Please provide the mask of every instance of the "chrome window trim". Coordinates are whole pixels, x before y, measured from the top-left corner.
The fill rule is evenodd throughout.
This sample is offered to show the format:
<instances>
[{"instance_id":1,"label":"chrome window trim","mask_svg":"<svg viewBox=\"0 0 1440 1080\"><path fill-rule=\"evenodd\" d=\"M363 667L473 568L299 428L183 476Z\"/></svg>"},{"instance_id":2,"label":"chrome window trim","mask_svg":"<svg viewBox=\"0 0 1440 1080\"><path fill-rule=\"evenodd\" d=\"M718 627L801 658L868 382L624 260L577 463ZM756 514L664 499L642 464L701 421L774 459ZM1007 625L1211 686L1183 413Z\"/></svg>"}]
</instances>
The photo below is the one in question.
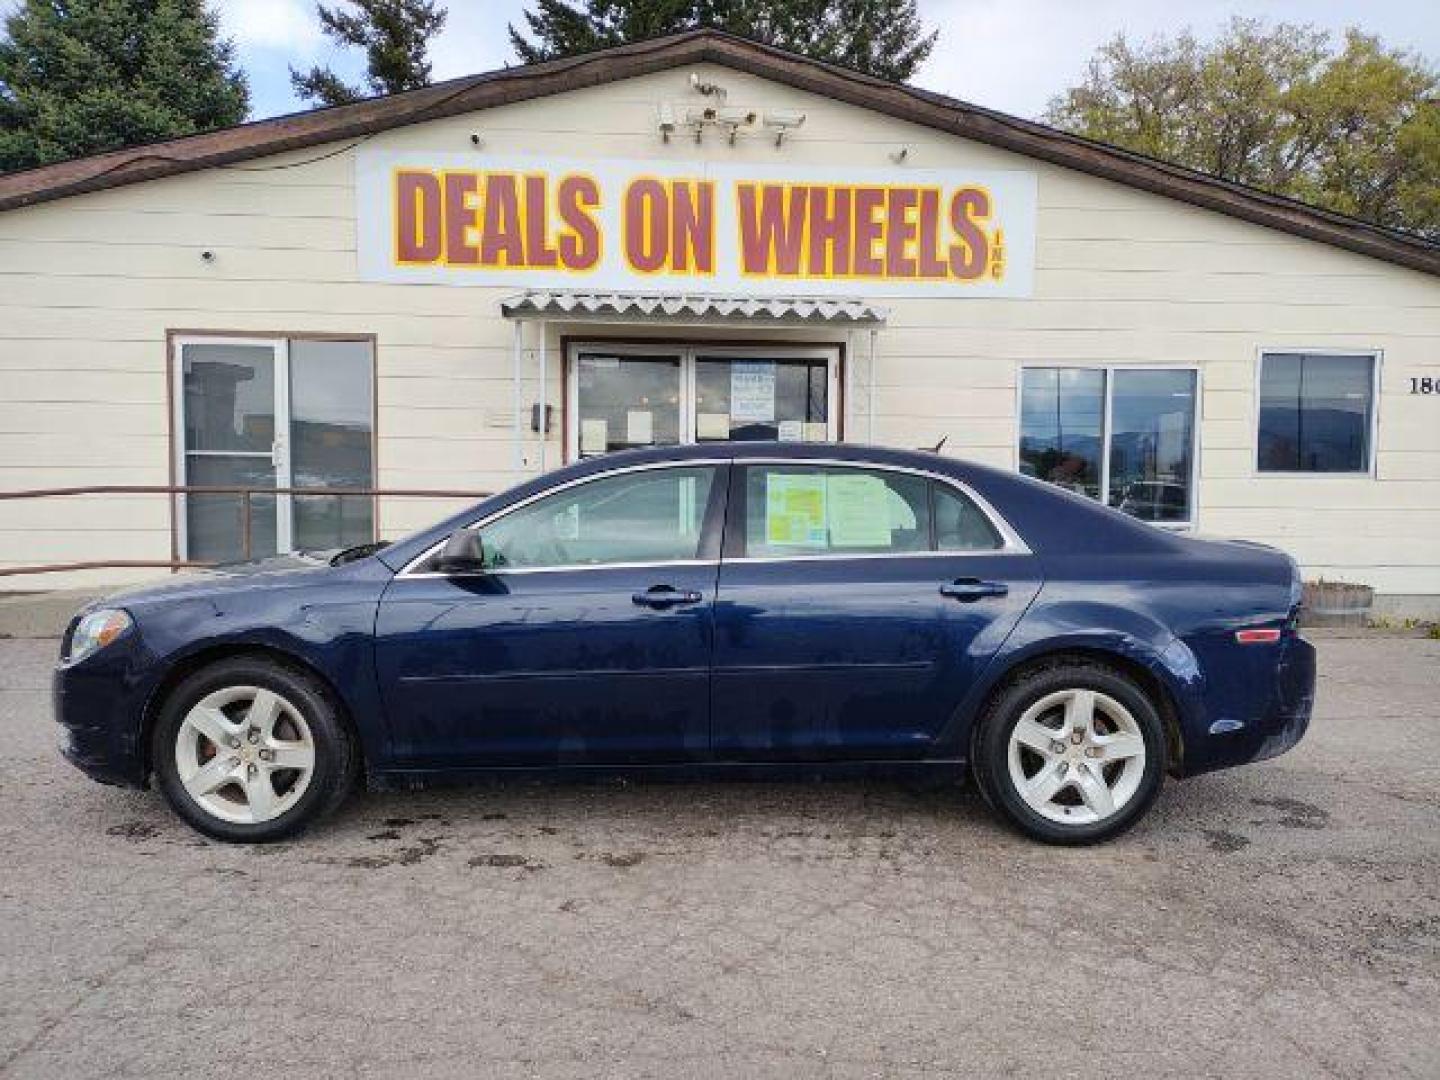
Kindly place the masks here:
<instances>
[{"instance_id":1,"label":"chrome window trim","mask_svg":"<svg viewBox=\"0 0 1440 1080\"><path fill-rule=\"evenodd\" d=\"M971 500L1001 537L1002 543L998 548L859 553L833 552L809 554L754 556L714 560L683 560L569 564L543 567L524 567L490 570L475 574L447 574L413 569L433 556L446 542L444 538L412 560L395 577L400 578L451 578L677 566L700 567L732 564L749 564L835 560L1005 556L1031 556L1033 551L994 506L968 484L951 476L924 468L839 458L736 457L656 462L619 467L578 478L536 493L512 505L461 526L468 529L480 529L539 500L583 484L629 473L667 469L732 466L837 467L899 473L923 477L946 485Z\"/></svg>"},{"instance_id":2,"label":"chrome window trim","mask_svg":"<svg viewBox=\"0 0 1440 1080\"><path fill-rule=\"evenodd\" d=\"M722 562L739 564L834 560L1033 555L1032 550L992 504L965 482L943 473L912 466L834 458L735 458L732 463L738 467L753 465L803 467L844 467L905 474L922 477L943 484L960 493L977 507L1001 537L1001 545L995 548L861 553L833 552L788 555L746 556L738 558L722 558Z\"/></svg>"}]
</instances>

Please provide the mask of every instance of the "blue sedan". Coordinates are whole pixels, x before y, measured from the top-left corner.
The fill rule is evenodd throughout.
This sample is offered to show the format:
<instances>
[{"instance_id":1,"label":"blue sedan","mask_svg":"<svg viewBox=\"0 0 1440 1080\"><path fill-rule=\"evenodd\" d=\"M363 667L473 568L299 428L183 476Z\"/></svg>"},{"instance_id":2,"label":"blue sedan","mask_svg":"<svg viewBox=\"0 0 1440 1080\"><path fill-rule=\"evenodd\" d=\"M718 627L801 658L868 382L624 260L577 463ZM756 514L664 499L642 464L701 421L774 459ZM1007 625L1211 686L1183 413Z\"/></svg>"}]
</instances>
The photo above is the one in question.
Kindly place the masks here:
<instances>
[{"instance_id":1,"label":"blue sedan","mask_svg":"<svg viewBox=\"0 0 1440 1080\"><path fill-rule=\"evenodd\" d=\"M1282 754L1304 735L1314 698L1315 650L1296 633L1302 580L1290 557L1261 545L1180 537L1036 480L935 455L855 446L739 443L639 451L592 458L525 483L410 538L322 557L304 554L189 576L111 597L80 612L67 630L53 688L65 757L102 783L159 787L177 813L203 833L234 842L287 837L336 806L359 781L375 790L494 775L606 774L761 777L882 772L957 781L970 775L998 814L1031 837L1060 844L1101 841L1136 823L1157 797L1164 776L1184 777Z\"/></svg>"}]
</instances>

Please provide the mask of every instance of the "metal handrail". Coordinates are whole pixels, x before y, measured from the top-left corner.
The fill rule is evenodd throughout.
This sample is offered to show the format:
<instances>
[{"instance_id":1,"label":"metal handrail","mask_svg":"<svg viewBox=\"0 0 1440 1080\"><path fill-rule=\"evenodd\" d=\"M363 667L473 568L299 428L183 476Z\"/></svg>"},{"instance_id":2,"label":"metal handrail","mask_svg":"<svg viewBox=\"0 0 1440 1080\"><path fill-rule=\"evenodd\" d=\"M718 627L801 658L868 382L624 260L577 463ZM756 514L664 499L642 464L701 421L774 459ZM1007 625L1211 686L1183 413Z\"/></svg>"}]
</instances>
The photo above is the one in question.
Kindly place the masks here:
<instances>
[{"instance_id":1,"label":"metal handrail","mask_svg":"<svg viewBox=\"0 0 1440 1080\"><path fill-rule=\"evenodd\" d=\"M358 497L374 499L396 497L479 499L489 497L493 492L472 490L346 487L309 488L230 485L93 485L11 491L0 491L0 502L27 499L107 495L166 495L173 501L176 496L199 495L234 495L240 498L240 527L243 559L248 560L254 555L251 535L253 496L290 496L347 498ZM169 560L107 560L49 564L19 567L0 567L0 577L97 569L160 568L177 569L210 567L216 564L188 560L173 559Z\"/></svg>"}]
</instances>

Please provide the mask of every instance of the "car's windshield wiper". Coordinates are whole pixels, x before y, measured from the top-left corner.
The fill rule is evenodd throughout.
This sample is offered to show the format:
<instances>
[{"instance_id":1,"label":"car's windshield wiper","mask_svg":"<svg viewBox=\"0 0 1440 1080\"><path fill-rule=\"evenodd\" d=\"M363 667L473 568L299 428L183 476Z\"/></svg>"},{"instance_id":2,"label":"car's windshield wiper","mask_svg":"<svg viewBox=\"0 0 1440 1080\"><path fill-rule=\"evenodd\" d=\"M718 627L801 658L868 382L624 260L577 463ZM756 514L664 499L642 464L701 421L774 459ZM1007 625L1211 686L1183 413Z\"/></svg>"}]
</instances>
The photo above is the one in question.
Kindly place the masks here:
<instances>
[{"instance_id":1,"label":"car's windshield wiper","mask_svg":"<svg viewBox=\"0 0 1440 1080\"><path fill-rule=\"evenodd\" d=\"M375 541L357 545L341 550L330 558L329 562L330 566L337 566L356 561L369 556L389 545L390 541Z\"/></svg>"}]
</instances>

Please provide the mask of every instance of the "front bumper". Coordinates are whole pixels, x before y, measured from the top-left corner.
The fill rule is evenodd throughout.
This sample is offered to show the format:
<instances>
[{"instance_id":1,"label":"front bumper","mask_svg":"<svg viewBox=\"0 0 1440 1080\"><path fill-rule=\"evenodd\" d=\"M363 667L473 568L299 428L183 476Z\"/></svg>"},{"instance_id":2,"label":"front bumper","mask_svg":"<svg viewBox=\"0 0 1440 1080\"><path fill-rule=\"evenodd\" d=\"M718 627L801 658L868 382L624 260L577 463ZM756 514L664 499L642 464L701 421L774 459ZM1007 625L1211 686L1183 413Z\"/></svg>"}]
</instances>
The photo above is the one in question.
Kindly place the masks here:
<instances>
[{"instance_id":1,"label":"front bumper","mask_svg":"<svg viewBox=\"0 0 1440 1080\"><path fill-rule=\"evenodd\" d=\"M106 784L131 787L146 787L147 772L142 737L145 690L139 677L138 641L128 640L113 645L75 665L60 664L52 674L52 702L54 717L60 729L60 750L65 759L93 779Z\"/></svg>"}]
</instances>

